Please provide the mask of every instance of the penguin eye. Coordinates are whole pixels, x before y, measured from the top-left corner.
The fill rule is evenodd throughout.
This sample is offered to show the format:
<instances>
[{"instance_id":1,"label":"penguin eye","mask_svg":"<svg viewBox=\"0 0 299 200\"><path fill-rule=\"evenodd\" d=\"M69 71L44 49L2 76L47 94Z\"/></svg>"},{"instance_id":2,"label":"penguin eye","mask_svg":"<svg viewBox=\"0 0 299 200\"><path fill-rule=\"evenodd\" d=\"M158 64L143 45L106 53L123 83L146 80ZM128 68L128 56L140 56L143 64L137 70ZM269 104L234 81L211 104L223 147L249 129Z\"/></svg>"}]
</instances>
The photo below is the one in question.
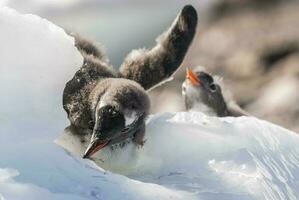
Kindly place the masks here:
<instances>
[{"instance_id":1,"label":"penguin eye","mask_svg":"<svg viewBox=\"0 0 299 200\"><path fill-rule=\"evenodd\" d=\"M112 116L116 115L116 111L110 108L109 108L108 112L112 114L110 115L114 115Z\"/></svg>"},{"instance_id":2,"label":"penguin eye","mask_svg":"<svg viewBox=\"0 0 299 200\"><path fill-rule=\"evenodd\" d=\"M209 85L211 91L214 92L216 91L216 85L213 83Z\"/></svg>"},{"instance_id":3,"label":"penguin eye","mask_svg":"<svg viewBox=\"0 0 299 200\"><path fill-rule=\"evenodd\" d=\"M135 105L131 105L131 109L133 110L137 108L136 107Z\"/></svg>"}]
</instances>

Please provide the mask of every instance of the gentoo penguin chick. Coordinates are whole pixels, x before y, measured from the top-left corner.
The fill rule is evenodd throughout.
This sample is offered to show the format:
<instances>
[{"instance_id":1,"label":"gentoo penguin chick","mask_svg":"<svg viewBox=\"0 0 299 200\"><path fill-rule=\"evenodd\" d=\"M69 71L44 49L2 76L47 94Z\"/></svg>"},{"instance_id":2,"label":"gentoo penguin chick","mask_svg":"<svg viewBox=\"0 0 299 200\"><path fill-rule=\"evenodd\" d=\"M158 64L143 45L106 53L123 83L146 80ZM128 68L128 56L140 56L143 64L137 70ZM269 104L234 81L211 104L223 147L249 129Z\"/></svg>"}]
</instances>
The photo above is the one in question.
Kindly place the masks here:
<instances>
[{"instance_id":1,"label":"gentoo penguin chick","mask_svg":"<svg viewBox=\"0 0 299 200\"><path fill-rule=\"evenodd\" d=\"M222 93L222 90L219 84L215 82L214 78L209 74L203 71L197 71L193 72L191 69L187 69L186 78L182 85L182 93L185 105L186 110L200 111L205 113L209 115L222 117L227 116L235 116L235 117L239 116L248 115L245 111L240 108L234 101L227 102Z\"/></svg>"},{"instance_id":2,"label":"gentoo penguin chick","mask_svg":"<svg viewBox=\"0 0 299 200\"><path fill-rule=\"evenodd\" d=\"M98 151L106 146L132 141L138 145L143 145L145 130L145 120L148 114L150 105L149 98L145 91L171 76L177 69L180 65L196 32L197 20L197 15L196 11L192 6L188 5L183 8L169 29L157 39L157 44L151 49L133 50L126 58L121 66L119 71L115 71L102 51L95 44L77 36L74 36L76 46L84 58L83 66L77 71L72 79L66 84L63 95L63 106L67 114L71 125L68 130L70 130L72 135L81 139L82 146L88 146L83 157L86 158L90 157Z\"/></svg>"}]
</instances>

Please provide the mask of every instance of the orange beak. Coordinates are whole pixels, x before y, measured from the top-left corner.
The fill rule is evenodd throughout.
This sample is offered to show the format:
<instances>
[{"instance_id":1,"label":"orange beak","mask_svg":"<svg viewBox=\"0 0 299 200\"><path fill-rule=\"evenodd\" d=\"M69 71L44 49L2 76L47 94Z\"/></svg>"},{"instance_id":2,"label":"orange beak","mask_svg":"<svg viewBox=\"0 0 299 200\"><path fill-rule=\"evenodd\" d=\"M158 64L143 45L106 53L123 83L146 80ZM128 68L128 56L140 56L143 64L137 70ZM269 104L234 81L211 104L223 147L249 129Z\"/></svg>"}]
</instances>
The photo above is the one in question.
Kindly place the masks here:
<instances>
[{"instance_id":1,"label":"orange beak","mask_svg":"<svg viewBox=\"0 0 299 200\"><path fill-rule=\"evenodd\" d=\"M109 141L106 141L100 142L96 139L97 140L93 140L88 147L83 157L84 158L89 158L101 149L108 145Z\"/></svg>"},{"instance_id":2,"label":"orange beak","mask_svg":"<svg viewBox=\"0 0 299 200\"><path fill-rule=\"evenodd\" d=\"M200 85L201 85L201 82L199 78L195 75L191 69L187 69L186 75L186 79L190 80L191 84L195 86Z\"/></svg>"}]
</instances>

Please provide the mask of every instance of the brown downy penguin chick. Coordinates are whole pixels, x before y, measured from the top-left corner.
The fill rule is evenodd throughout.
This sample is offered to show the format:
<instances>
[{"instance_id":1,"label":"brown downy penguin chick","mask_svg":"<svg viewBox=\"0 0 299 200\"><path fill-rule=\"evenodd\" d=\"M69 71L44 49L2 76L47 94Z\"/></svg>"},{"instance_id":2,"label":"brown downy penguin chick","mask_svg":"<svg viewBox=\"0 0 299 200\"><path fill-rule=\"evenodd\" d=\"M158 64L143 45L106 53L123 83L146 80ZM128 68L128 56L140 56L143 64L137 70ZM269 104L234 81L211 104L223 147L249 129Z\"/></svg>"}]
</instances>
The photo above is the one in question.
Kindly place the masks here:
<instances>
[{"instance_id":1,"label":"brown downy penguin chick","mask_svg":"<svg viewBox=\"0 0 299 200\"><path fill-rule=\"evenodd\" d=\"M205 72L201 71L197 71L193 72L191 69L187 69L186 78L182 85L182 93L186 109L187 110L200 111L205 113L209 115L222 117L227 116L235 116L235 117L239 116L248 115L245 111L240 108L234 101L229 101L229 102L225 99L223 95L222 90L219 84L215 82L214 78L209 74Z\"/></svg>"},{"instance_id":2,"label":"brown downy penguin chick","mask_svg":"<svg viewBox=\"0 0 299 200\"><path fill-rule=\"evenodd\" d=\"M89 144L83 157L88 158L105 146L132 140L136 145L143 145L143 139L145 132L145 120L148 114L150 105L149 98L145 91L171 76L177 69L181 63L195 34L197 22L197 15L196 10L189 5L184 7L169 29L157 39L157 44L151 49L134 50L127 57L121 66L119 72L115 71L109 63L100 49L92 43L75 35L75 45L81 53L84 58L83 66L77 71L72 79L66 84L63 95L63 106L68 115L71 124L69 129L74 136L82 140L82 146L85 146L86 138L90 138Z\"/></svg>"}]
</instances>

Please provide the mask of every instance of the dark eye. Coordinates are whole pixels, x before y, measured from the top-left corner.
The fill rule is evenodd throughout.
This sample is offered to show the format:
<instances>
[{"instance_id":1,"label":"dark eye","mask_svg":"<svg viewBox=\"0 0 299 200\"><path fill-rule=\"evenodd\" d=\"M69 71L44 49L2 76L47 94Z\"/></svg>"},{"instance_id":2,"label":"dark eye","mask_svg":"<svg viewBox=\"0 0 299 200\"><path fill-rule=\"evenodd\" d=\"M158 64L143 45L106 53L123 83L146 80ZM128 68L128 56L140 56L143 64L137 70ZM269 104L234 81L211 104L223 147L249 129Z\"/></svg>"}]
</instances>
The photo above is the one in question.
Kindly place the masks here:
<instances>
[{"instance_id":1,"label":"dark eye","mask_svg":"<svg viewBox=\"0 0 299 200\"><path fill-rule=\"evenodd\" d=\"M137 108L136 107L135 105L131 105L131 109L133 110Z\"/></svg>"},{"instance_id":2,"label":"dark eye","mask_svg":"<svg viewBox=\"0 0 299 200\"><path fill-rule=\"evenodd\" d=\"M214 91L212 92L216 91L216 85L212 83L213 84L209 84L211 85L209 86L211 91Z\"/></svg>"}]
</instances>

